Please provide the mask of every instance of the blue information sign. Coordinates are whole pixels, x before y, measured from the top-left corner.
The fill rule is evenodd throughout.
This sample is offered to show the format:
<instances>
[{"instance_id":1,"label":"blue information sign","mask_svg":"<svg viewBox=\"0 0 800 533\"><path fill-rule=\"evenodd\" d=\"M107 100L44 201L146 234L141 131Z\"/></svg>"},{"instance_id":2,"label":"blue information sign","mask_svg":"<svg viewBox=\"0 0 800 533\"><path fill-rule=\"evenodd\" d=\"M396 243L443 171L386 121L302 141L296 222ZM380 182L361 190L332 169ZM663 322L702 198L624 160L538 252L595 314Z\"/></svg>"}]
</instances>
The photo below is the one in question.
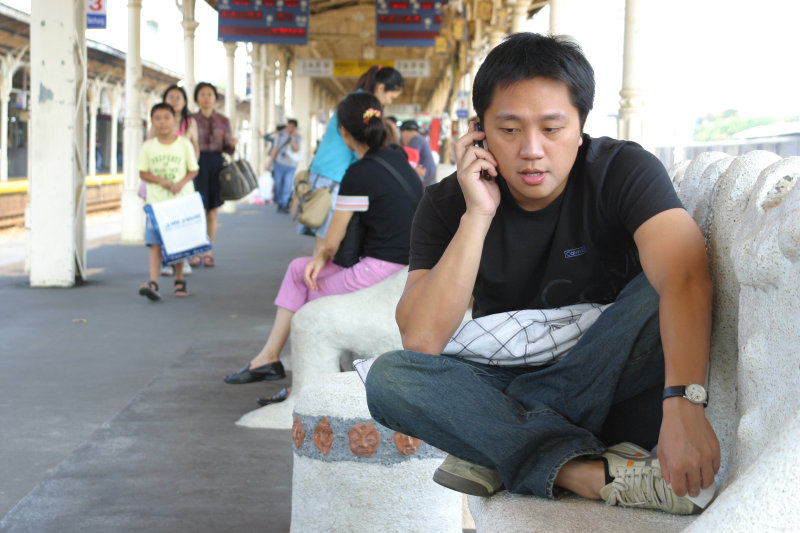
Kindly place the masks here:
<instances>
[{"instance_id":1,"label":"blue information sign","mask_svg":"<svg viewBox=\"0 0 800 533\"><path fill-rule=\"evenodd\" d=\"M309 0L219 0L218 5L219 24L218 29L218 39L224 41L230 41L304 45L308 43Z\"/></svg>"},{"instance_id":2,"label":"blue information sign","mask_svg":"<svg viewBox=\"0 0 800 533\"><path fill-rule=\"evenodd\" d=\"M443 8L447 5L448 0L376 0L376 46L395 46L432 47L441 29Z\"/></svg>"},{"instance_id":3,"label":"blue information sign","mask_svg":"<svg viewBox=\"0 0 800 533\"><path fill-rule=\"evenodd\" d=\"M106 28L106 14L99 15L95 14L87 14L87 28L92 29L102 29Z\"/></svg>"}]
</instances>

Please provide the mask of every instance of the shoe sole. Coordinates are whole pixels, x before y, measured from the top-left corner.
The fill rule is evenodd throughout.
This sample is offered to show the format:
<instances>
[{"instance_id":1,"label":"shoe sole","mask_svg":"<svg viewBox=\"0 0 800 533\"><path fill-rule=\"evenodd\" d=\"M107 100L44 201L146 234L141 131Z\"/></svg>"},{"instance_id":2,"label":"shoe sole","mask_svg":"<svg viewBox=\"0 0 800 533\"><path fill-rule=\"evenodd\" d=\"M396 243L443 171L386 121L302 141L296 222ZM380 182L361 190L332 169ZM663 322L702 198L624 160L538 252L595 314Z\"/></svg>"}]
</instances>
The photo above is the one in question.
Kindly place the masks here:
<instances>
[{"instance_id":1,"label":"shoe sole","mask_svg":"<svg viewBox=\"0 0 800 533\"><path fill-rule=\"evenodd\" d=\"M283 379L287 376L285 374L282 376L265 376L260 379L240 380L231 380L225 379L224 381L229 384L243 384L258 383L264 381L274 381Z\"/></svg>"},{"instance_id":2,"label":"shoe sole","mask_svg":"<svg viewBox=\"0 0 800 533\"><path fill-rule=\"evenodd\" d=\"M433 477L433 481L442 486L451 490L462 493L475 496L488 497L496 493L497 491L492 492L488 490L481 484L449 473L438 468L434 473Z\"/></svg>"},{"instance_id":3,"label":"shoe sole","mask_svg":"<svg viewBox=\"0 0 800 533\"><path fill-rule=\"evenodd\" d=\"M157 301L161 299L160 295L152 289L148 287L143 287L139 289L139 294L146 297L152 301Z\"/></svg>"}]
</instances>

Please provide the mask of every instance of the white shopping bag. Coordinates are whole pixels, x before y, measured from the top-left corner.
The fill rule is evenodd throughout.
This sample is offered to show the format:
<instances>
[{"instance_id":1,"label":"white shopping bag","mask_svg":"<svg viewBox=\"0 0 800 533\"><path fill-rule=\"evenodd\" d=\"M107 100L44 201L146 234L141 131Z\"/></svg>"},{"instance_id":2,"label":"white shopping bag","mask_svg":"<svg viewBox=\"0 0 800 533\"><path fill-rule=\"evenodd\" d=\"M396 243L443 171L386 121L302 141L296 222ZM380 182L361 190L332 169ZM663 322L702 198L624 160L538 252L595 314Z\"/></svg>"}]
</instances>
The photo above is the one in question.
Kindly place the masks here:
<instances>
[{"instance_id":1,"label":"white shopping bag","mask_svg":"<svg viewBox=\"0 0 800 533\"><path fill-rule=\"evenodd\" d=\"M274 181L271 172L265 171L258 179L258 193L261 199L265 201L271 201L273 198L273 191Z\"/></svg>"},{"instance_id":2,"label":"white shopping bag","mask_svg":"<svg viewBox=\"0 0 800 533\"><path fill-rule=\"evenodd\" d=\"M200 192L195 192L190 195L183 196L154 204L147 204L144 208L162 239L162 261L164 265L174 263L187 257L196 255L212 249L208 238L205 212Z\"/></svg>"}]
</instances>

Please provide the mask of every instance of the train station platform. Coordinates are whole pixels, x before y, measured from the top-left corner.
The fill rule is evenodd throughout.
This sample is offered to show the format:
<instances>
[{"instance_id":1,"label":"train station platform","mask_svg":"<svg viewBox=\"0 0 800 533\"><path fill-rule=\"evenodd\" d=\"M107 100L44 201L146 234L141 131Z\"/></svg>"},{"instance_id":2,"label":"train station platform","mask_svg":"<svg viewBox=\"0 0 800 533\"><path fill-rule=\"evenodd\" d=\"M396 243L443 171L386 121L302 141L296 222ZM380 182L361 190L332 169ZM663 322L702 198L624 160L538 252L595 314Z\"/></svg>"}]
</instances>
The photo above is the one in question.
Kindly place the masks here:
<instances>
[{"instance_id":1,"label":"train station platform","mask_svg":"<svg viewBox=\"0 0 800 533\"><path fill-rule=\"evenodd\" d=\"M196 268L188 279L189 297L180 300L172 296L172 278L161 278L163 301L155 304L137 294L139 284L147 279L147 253L144 246L120 244L118 216L89 216L88 282L75 288L30 288L23 272L24 232L0 237L0 482L0 532L157 532L290 531L292 455L288 431L241 428L233 424L241 415L257 407L256 397L271 395L292 381L288 346L282 357L290 376L284 381L236 386L225 384L222 376L240 368L262 347L274 318L273 300L289 260L312 251L312 238L296 235L294 222L270 205L240 205L236 214L221 214L215 268Z\"/></svg>"}]
</instances>

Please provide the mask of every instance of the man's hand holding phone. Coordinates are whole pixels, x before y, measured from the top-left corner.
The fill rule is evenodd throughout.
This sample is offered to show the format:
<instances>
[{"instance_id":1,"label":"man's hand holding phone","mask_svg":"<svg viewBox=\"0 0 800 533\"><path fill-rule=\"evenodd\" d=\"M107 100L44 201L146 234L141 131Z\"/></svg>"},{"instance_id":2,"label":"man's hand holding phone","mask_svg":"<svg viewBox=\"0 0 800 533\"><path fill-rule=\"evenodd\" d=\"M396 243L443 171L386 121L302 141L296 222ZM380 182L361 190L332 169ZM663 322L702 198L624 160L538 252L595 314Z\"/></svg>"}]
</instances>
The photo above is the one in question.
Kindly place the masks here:
<instances>
[{"instance_id":1,"label":"man's hand holding phone","mask_svg":"<svg viewBox=\"0 0 800 533\"><path fill-rule=\"evenodd\" d=\"M486 216L493 217L500 202L500 190L494 179L498 174L496 161L486 144L486 134L480 129L480 123L471 122L467 133L455 142L458 180L464 194L467 207L467 212Z\"/></svg>"}]
</instances>

